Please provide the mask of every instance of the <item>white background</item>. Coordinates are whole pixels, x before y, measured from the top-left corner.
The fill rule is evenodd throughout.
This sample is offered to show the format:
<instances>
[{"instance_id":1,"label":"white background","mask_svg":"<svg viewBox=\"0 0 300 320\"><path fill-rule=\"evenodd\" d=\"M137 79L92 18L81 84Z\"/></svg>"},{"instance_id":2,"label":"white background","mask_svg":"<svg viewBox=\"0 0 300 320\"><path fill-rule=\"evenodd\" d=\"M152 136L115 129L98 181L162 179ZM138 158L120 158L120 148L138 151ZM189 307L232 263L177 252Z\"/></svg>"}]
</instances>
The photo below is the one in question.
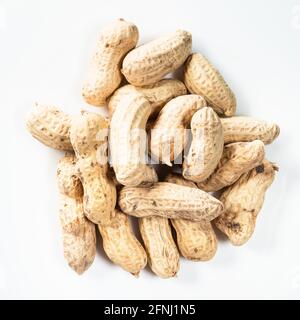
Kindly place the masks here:
<instances>
[{"instance_id":1,"label":"white background","mask_svg":"<svg viewBox=\"0 0 300 320\"><path fill-rule=\"evenodd\" d=\"M299 117L300 113L300 1L275 0L169 1L164 0L140 1L94 1L30 0L24 1L0 0L0 97L1 119L1 166L0 277L0 298L35 298L130 299L154 299L285 298L300 298L300 211L299 207L300 187ZM197 263L182 260L180 272L176 278L165 280L160 279L146 270L136 279L108 261L98 243L98 254L91 268L82 276L77 276L67 265L63 257L58 214L58 195L55 177L57 160L63 155L40 144L26 132L24 117L35 101L56 105L68 112L76 114L82 108L94 109L86 105L81 98L82 76L99 30L107 23L119 17L135 22L140 29L141 43L179 28L187 29L193 33L193 49L203 52L221 71L236 94L238 101L238 113L277 122L281 128L281 135L275 143L267 147L268 158L279 164L280 170L275 182L268 191L253 238L243 247L234 247L222 239L215 257L211 262Z\"/></svg>"}]
</instances>

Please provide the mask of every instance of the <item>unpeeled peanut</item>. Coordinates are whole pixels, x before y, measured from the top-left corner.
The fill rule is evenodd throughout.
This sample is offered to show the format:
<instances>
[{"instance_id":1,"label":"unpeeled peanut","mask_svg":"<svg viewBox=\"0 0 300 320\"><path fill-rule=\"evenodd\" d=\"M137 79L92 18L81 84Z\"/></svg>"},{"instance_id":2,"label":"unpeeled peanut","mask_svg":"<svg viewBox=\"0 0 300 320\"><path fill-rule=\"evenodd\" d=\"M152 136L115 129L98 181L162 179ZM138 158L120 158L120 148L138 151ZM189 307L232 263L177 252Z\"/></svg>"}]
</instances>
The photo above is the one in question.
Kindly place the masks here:
<instances>
[{"instance_id":1,"label":"unpeeled peanut","mask_svg":"<svg viewBox=\"0 0 300 320\"><path fill-rule=\"evenodd\" d=\"M103 240L103 244L104 250L107 255L111 261L120 266L125 270L131 273L136 276L138 276L141 270L146 266L147 262L147 257L144 249L134 235L130 226L129 217L116 208L114 215L110 224L105 226L99 224L98 227Z\"/></svg>"},{"instance_id":2,"label":"unpeeled peanut","mask_svg":"<svg viewBox=\"0 0 300 320\"><path fill-rule=\"evenodd\" d=\"M233 143L225 145L222 157L215 171L206 180L201 182L197 184L200 189L209 192L213 192L218 191L227 186L231 185L238 180L241 175L249 171L260 164L263 160L265 156L265 150L264 143L259 140L255 140L251 142L241 142Z\"/></svg>"},{"instance_id":3,"label":"unpeeled peanut","mask_svg":"<svg viewBox=\"0 0 300 320\"><path fill-rule=\"evenodd\" d=\"M226 234L233 245L239 246L247 242L250 238L254 231L257 216L262 207L266 191L273 181L278 167L274 164L266 160L264 160L261 164L243 175L240 178L237 182L225 190L220 199L224 205L225 209L224 213L215 220L216 227Z\"/></svg>"},{"instance_id":4,"label":"unpeeled peanut","mask_svg":"<svg viewBox=\"0 0 300 320\"><path fill-rule=\"evenodd\" d=\"M104 117L93 113L83 112L73 119L70 131L70 137L77 159L76 168L76 172L82 183L84 191L84 211L89 220L97 224L108 224L113 216L116 202L116 188L113 182L108 177L107 148L108 122Z\"/></svg>"},{"instance_id":5,"label":"unpeeled peanut","mask_svg":"<svg viewBox=\"0 0 300 320\"><path fill-rule=\"evenodd\" d=\"M144 95L146 99L150 102L151 108L151 115L152 117L158 114L159 112L166 103L172 99L178 96L186 94L187 92L185 85L180 81L175 79L164 79L154 84L146 86L140 87L136 87L132 85L128 84L123 86L116 90L109 100L108 106L108 110L111 118L117 106L124 97L129 94L138 92Z\"/></svg>"},{"instance_id":6,"label":"unpeeled peanut","mask_svg":"<svg viewBox=\"0 0 300 320\"><path fill-rule=\"evenodd\" d=\"M76 170L75 171L76 159L74 154L68 153L59 161L57 172L57 178L60 195L60 219L63 237L64 255L70 266L73 269L79 274L81 274L88 269L93 262L96 252L96 244L95 225L86 219L83 208L83 190L80 180L75 176Z\"/></svg>"},{"instance_id":7,"label":"unpeeled peanut","mask_svg":"<svg viewBox=\"0 0 300 320\"><path fill-rule=\"evenodd\" d=\"M280 132L280 128L277 124L264 121L256 119L251 117L239 116L234 116L236 117L224 118L221 119L222 124L224 133L224 143L226 144L234 142L246 142L256 140L260 140L267 144L272 143L278 136Z\"/></svg>"},{"instance_id":8,"label":"unpeeled peanut","mask_svg":"<svg viewBox=\"0 0 300 320\"><path fill-rule=\"evenodd\" d=\"M188 154L183 163L183 176L187 179L196 182L200 182L206 179L216 168L221 158L224 144L223 131L221 122L219 118L212 108L204 107L196 112L193 116L191 122L191 127L193 138Z\"/></svg>"},{"instance_id":9,"label":"unpeeled peanut","mask_svg":"<svg viewBox=\"0 0 300 320\"><path fill-rule=\"evenodd\" d=\"M185 84L191 93L198 94L204 97L210 107L211 106L218 113L222 115L231 116L235 114L236 108L236 100L233 93L218 70L200 53L193 53L188 58L185 64L184 79Z\"/></svg>"},{"instance_id":10,"label":"unpeeled peanut","mask_svg":"<svg viewBox=\"0 0 300 320\"><path fill-rule=\"evenodd\" d=\"M125 54L136 46L138 39L138 30L135 25L122 19L118 19L118 20L106 27L100 34L95 51L89 65L85 81L83 87L82 94L86 102L95 106L100 106L105 104L106 100L120 84L122 78L120 65Z\"/></svg>"},{"instance_id":11,"label":"unpeeled peanut","mask_svg":"<svg viewBox=\"0 0 300 320\"><path fill-rule=\"evenodd\" d=\"M192 38L189 32L182 30L177 30L177 31L169 35L162 37L138 47L127 54L123 61L122 72L125 76L128 82L136 86L144 86L153 84L160 80L167 74L179 68L184 62L190 53L192 42Z\"/></svg>"}]
</instances>

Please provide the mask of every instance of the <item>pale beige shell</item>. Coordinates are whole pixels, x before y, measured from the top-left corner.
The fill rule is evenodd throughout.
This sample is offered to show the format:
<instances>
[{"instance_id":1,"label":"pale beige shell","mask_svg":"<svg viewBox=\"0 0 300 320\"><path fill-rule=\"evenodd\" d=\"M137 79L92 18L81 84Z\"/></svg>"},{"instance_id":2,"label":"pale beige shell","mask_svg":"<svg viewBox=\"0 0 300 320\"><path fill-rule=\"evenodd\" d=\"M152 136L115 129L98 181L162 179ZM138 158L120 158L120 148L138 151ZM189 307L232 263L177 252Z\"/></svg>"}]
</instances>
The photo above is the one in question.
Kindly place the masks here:
<instances>
[{"instance_id":1,"label":"pale beige shell","mask_svg":"<svg viewBox=\"0 0 300 320\"><path fill-rule=\"evenodd\" d=\"M121 83L122 76L120 72L122 59L126 53L135 47L138 41L138 30L135 25L122 19L119 19L106 27L100 34L97 43L96 48L89 65L83 87L82 94L86 102L95 106L100 106L105 104L106 100Z\"/></svg>"},{"instance_id":2,"label":"pale beige shell","mask_svg":"<svg viewBox=\"0 0 300 320\"><path fill-rule=\"evenodd\" d=\"M181 95L185 95L187 92L185 85L181 81L174 79L164 79L152 85L141 87L136 87L132 85L128 84L123 86L116 90L109 100L108 104L108 108L110 117L112 117L117 105L119 105L120 101L129 94L138 92L144 95L146 99L150 102L151 108L151 116L153 117L158 114L161 109L167 102L176 97Z\"/></svg>"},{"instance_id":3,"label":"pale beige shell","mask_svg":"<svg viewBox=\"0 0 300 320\"><path fill-rule=\"evenodd\" d=\"M263 160L265 156L265 150L264 143L259 140L255 140L251 142L241 142L233 143L225 145L222 157L216 169L209 178L202 182L198 183L198 187L202 190L209 192L214 192L220 190L225 187L231 185L240 178L241 175L249 171L260 164Z\"/></svg>"},{"instance_id":4,"label":"pale beige shell","mask_svg":"<svg viewBox=\"0 0 300 320\"><path fill-rule=\"evenodd\" d=\"M244 142L256 140L262 140L265 144L269 144L275 140L278 136L280 132L280 129L278 125L250 117L240 116L236 116L234 117L226 118L222 118L221 121L223 126L224 136L224 140L225 144L235 142Z\"/></svg>"},{"instance_id":5,"label":"pale beige shell","mask_svg":"<svg viewBox=\"0 0 300 320\"><path fill-rule=\"evenodd\" d=\"M109 223L113 215L116 202L116 188L112 180L108 178L107 147L108 123L106 119L99 115L93 113L83 112L73 119L70 131L70 137L77 159L76 172L82 183L84 191L84 211L89 220L96 224L100 223L105 224Z\"/></svg>"},{"instance_id":6,"label":"pale beige shell","mask_svg":"<svg viewBox=\"0 0 300 320\"><path fill-rule=\"evenodd\" d=\"M180 253L187 259L195 261L205 261L209 260L213 258L217 250L217 239L214 231L210 222L202 221L204 222L196 222L183 219L171 219L172 224L176 232L177 238L177 242ZM194 182L185 180L181 175L175 174L169 174L165 177L164 181L176 184L193 188L197 188Z\"/></svg>"},{"instance_id":7,"label":"pale beige shell","mask_svg":"<svg viewBox=\"0 0 300 320\"><path fill-rule=\"evenodd\" d=\"M183 95L173 99L166 104L160 112L151 130L151 156L170 166L172 161L180 155L188 142L188 133L186 129L190 127L190 122L193 115L196 111L206 106L206 102L201 96L195 95Z\"/></svg>"},{"instance_id":8,"label":"pale beige shell","mask_svg":"<svg viewBox=\"0 0 300 320\"><path fill-rule=\"evenodd\" d=\"M192 44L192 37L189 32L182 30L177 30L177 31L169 35L162 37L138 47L127 54L123 61L122 72L125 76L128 82L136 86L142 86L154 84L163 78L167 74L179 68L184 62L190 53Z\"/></svg>"},{"instance_id":9,"label":"pale beige shell","mask_svg":"<svg viewBox=\"0 0 300 320\"><path fill-rule=\"evenodd\" d=\"M150 187L125 187L120 191L118 203L122 211L130 215L138 217L159 216L166 218L185 219L196 221L211 221L223 212L223 207L222 203L207 193L198 189L187 187L165 182L159 182Z\"/></svg>"},{"instance_id":10,"label":"pale beige shell","mask_svg":"<svg viewBox=\"0 0 300 320\"><path fill-rule=\"evenodd\" d=\"M60 195L60 220L62 229L64 253L65 258L68 262L71 268L75 270L79 274L81 274L88 269L93 262L96 252L96 244L95 225L86 219L83 210L83 191L81 183L75 174L75 169L76 159L74 154L68 153L59 161L57 172L57 178Z\"/></svg>"},{"instance_id":11,"label":"pale beige shell","mask_svg":"<svg viewBox=\"0 0 300 320\"><path fill-rule=\"evenodd\" d=\"M151 183L158 181L156 173L154 169L146 164L147 156L147 148L146 123L150 114L151 110L150 104L142 94L138 93L132 93L121 99L112 117L110 128L110 150L112 165L116 174L116 179L122 184L128 186L135 186Z\"/></svg>"},{"instance_id":12,"label":"pale beige shell","mask_svg":"<svg viewBox=\"0 0 300 320\"><path fill-rule=\"evenodd\" d=\"M187 156L183 163L183 176L187 179L196 182L200 182L208 178L213 172L217 166L221 158L223 150L224 143L223 130L221 122L219 118L212 108L204 107L196 112L193 116L191 122L191 128L193 139Z\"/></svg>"},{"instance_id":13,"label":"pale beige shell","mask_svg":"<svg viewBox=\"0 0 300 320\"><path fill-rule=\"evenodd\" d=\"M179 270L179 254L175 243L172 236L171 228L169 224L168 219L160 217L145 217L139 219L139 225L140 231L144 244L148 257L149 265L153 272L162 278L167 278L175 276Z\"/></svg>"},{"instance_id":14,"label":"pale beige shell","mask_svg":"<svg viewBox=\"0 0 300 320\"><path fill-rule=\"evenodd\" d=\"M69 137L69 133L71 122L71 117L59 109L53 106L47 106L36 103L27 116L26 123L27 130L31 133L31 135L42 143L49 147L60 150L73 150Z\"/></svg>"},{"instance_id":15,"label":"pale beige shell","mask_svg":"<svg viewBox=\"0 0 300 320\"><path fill-rule=\"evenodd\" d=\"M112 220L110 225L104 226L99 224L98 228L102 237L104 250L107 255L111 261L120 266L125 270L131 273L136 276L138 276L141 270L145 267L147 263L147 259L146 252L133 233L131 226L130 227L129 217L116 208L115 210L115 216Z\"/></svg>"},{"instance_id":16,"label":"pale beige shell","mask_svg":"<svg viewBox=\"0 0 300 320\"><path fill-rule=\"evenodd\" d=\"M250 171L241 176L239 180L233 185L227 188L222 195L220 200L223 202L225 209L224 213L215 220L216 227L226 234L233 245L239 246L247 242L250 238L254 231L257 216L262 207L266 191L273 181L278 167L274 164L266 160L264 160L261 164Z\"/></svg>"},{"instance_id":17,"label":"pale beige shell","mask_svg":"<svg viewBox=\"0 0 300 320\"><path fill-rule=\"evenodd\" d=\"M211 106L217 113L229 116L234 115L236 110L236 100L235 96L217 69L200 53L193 53L188 58L185 64L184 79L185 84L191 93L198 94L204 97L210 107Z\"/></svg>"}]
</instances>

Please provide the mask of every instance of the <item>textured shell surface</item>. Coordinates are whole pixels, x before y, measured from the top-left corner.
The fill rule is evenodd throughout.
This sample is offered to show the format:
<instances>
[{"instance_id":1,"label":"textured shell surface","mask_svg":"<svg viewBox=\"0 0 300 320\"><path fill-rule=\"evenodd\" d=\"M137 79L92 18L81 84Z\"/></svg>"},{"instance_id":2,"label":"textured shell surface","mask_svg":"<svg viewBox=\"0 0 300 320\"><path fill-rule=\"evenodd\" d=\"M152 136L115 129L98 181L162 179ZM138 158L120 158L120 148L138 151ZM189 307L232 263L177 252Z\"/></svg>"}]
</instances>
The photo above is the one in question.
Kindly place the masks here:
<instances>
[{"instance_id":1,"label":"textured shell surface","mask_svg":"<svg viewBox=\"0 0 300 320\"><path fill-rule=\"evenodd\" d=\"M160 217L144 217L139 219L139 227L140 231L144 244L148 257L150 267L154 273L163 278L167 278L175 276L179 270L179 253L177 249L176 245L173 239L170 225L168 219Z\"/></svg>"},{"instance_id":2,"label":"textured shell surface","mask_svg":"<svg viewBox=\"0 0 300 320\"><path fill-rule=\"evenodd\" d=\"M124 19L119 19L106 27L100 34L97 43L96 48L89 65L83 87L82 93L86 102L95 106L100 106L105 104L106 100L120 84L122 79L121 68L121 62L126 53L135 47L138 41L139 36L137 27L133 23L125 21Z\"/></svg>"},{"instance_id":3,"label":"textured shell surface","mask_svg":"<svg viewBox=\"0 0 300 320\"><path fill-rule=\"evenodd\" d=\"M188 89L192 93L202 95L208 103L217 113L228 116L234 115L236 110L236 99L234 94L231 90L218 70L200 53L193 53L188 58L185 64L184 77L184 81Z\"/></svg>"},{"instance_id":4,"label":"textured shell surface","mask_svg":"<svg viewBox=\"0 0 300 320\"><path fill-rule=\"evenodd\" d=\"M244 142L256 140L260 140L267 144L272 143L278 136L280 132L280 128L277 124L268 122L250 117L242 116L234 116L236 117L224 118L221 119L222 124L224 133L224 143L226 144L236 142Z\"/></svg>"},{"instance_id":5,"label":"textured shell surface","mask_svg":"<svg viewBox=\"0 0 300 320\"><path fill-rule=\"evenodd\" d=\"M136 276L138 276L141 270L146 266L147 262L147 256L145 250L135 236L130 225L129 217L116 208L114 217L109 225L105 226L99 224L98 227L103 240L103 244L104 250L111 261L120 266L125 270L131 273Z\"/></svg>"},{"instance_id":6,"label":"textured shell surface","mask_svg":"<svg viewBox=\"0 0 300 320\"><path fill-rule=\"evenodd\" d=\"M27 116L26 123L27 130L31 133L31 135L42 143L49 147L60 150L73 150L69 137L69 133L71 122L71 117L59 109L53 106L49 106L43 105L36 103L30 111Z\"/></svg>"},{"instance_id":7,"label":"textured shell surface","mask_svg":"<svg viewBox=\"0 0 300 320\"><path fill-rule=\"evenodd\" d=\"M193 138L187 157L183 163L183 176L187 179L197 182L201 182L210 176L218 165L222 155L224 143L223 130L221 122L219 118L212 108L208 107L204 107L196 112L193 116L191 122L191 126Z\"/></svg>"},{"instance_id":8,"label":"textured shell surface","mask_svg":"<svg viewBox=\"0 0 300 320\"><path fill-rule=\"evenodd\" d=\"M189 32L182 30L177 30L177 31L169 35L162 37L138 47L127 54L123 61L122 71L129 83L139 86L151 85L162 79L165 75L179 68L184 62L190 53L192 44L192 37Z\"/></svg>"},{"instance_id":9,"label":"textured shell surface","mask_svg":"<svg viewBox=\"0 0 300 320\"><path fill-rule=\"evenodd\" d=\"M67 153L59 162L57 170L57 178L60 195L60 220L62 231L63 239L64 255L70 266L72 268L79 274L81 274L89 268L89 266L93 263L96 252L96 242L95 225L85 218L83 207L83 197L82 186L75 174L75 169L76 159L73 153Z\"/></svg>"},{"instance_id":10,"label":"textured shell surface","mask_svg":"<svg viewBox=\"0 0 300 320\"><path fill-rule=\"evenodd\" d=\"M206 106L205 100L200 95L182 95L171 100L166 104L160 112L152 128L151 135L151 154L157 159L170 166L172 161L180 155L188 142L188 134L186 129L190 127L190 122L192 117L196 111Z\"/></svg>"},{"instance_id":11,"label":"textured shell surface","mask_svg":"<svg viewBox=\"0 0 300 320\"><path fill-rule=\"evenodd\" d=\"M196 221L211 221L223 212L223 206L221 202L209 194L198 189L178 185L166 182L158 182L149 187L125 187L120 191L118 204L123 212L138 217L155 216L159 216L167 218L186 219Z\"/></svg>"},{"instance_id":12,"label":"textured shell surface","mask_svg":"<svg viewBox=\"0 0 300 320\"><path fill-rule=\"evenodd\" d=\"M278 169L277 165L264 159L263 163L241 176L237 182L225 190L220 199L224 205L225 210L223 214L218 217L215 221L216 227L226 234L233 245L241 245L247 242L253 234L256 222L256 218L262 207L266 191L270 186L274 180L275 174Z\"/></svg>"},{"instance_id":13,"label":"textured shell surface","mask_svg":"<svg viewBox=\"0 0 300 320\"><path fill-rule=\"evenodd\" d=\"M265 156L265 150L264 143L259 140L255 140L251 142L238 142L225 145L222 157L216 169L205 181L198 183L198 187L202 190L209 192L213 192L218 191L227 186L231 185L239 179L241 175L249 171L260 164L261 164Z\"/></svg>"}]
</instances>

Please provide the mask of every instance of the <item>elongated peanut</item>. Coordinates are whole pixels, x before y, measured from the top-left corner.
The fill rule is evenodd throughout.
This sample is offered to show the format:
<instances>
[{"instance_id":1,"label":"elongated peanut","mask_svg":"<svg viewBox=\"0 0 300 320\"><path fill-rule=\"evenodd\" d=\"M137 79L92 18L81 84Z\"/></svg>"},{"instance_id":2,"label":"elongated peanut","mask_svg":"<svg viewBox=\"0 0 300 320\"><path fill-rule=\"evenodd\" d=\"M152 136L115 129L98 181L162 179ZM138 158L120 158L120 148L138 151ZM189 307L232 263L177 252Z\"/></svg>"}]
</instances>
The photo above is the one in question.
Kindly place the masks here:
<instances>
[{"instance_id":1,"label":"elongated peanut","mask_svg":"<svg viewBox=\"0 0 300 320\"><path fill-rule=\"evenodd\" d=\"M212 227L211 222L201 221L203 222L196 222L184 219L171 219L172 224L176 231L177 237L177 243L181 254L187 259L195 261L206 261L212 259L216 252L217 248L217 241L215 233ZM181 175L175 174L168 174L164 180L164 181L176 184L193 188L197 188L195 183L183 179Z\"/></svg>"},{"instance_id":2,"label":"elongated peanut","mask_svg":"<svg viewBox=\"0 0 300 320\"><path fill-rule=\"evenodd\" d=\"M70 131L70 138L77 158L76 173L82 182L84 190L84 210L87 218L96 224L100 223L105 224L109 223L113 215L116 202L116 189L114 183L108 178L107 147L107 137L108 123L106 119L99 115L93 113L83 112L73 119Z\"/></svg>"},{"instance_id":3,"label":"elongated peanut","mask_svg":"<svg viewBox=\"0 0 300 320\"><path fill-rule=\"evenodd\" d=\"M256 140L262 140L265 144L269 144L275 140L278 136L280 132L280 129L278 125L250 117L240 116L234 116L236 117L224 118L221 119L222 124L224 133L224 144L235 142L246 142Z\"/></svg>"},{"instance_id":4,"label":"elongated peanut","mask_svg":"<svg viewBox=\"0 0 300 320\"><path fill-rule=\"evenodd\" d=\"M265 150L264 143L259 140L255 140L251 142L242 142L232 143L224 146L224 149L222 157L216 169L211 176L204 181L197 184L200 189L209 192L214 192L220 190L225 187L231 185L239 179L242 174L246 173L260 164L263 160L265 156Z\"/></svg>"},{"instance_id":5,"label":"elongated peanut","mask_svg":"<svg viewBox=\"0 0 300 320\"><path fill-rule=\"evenodd\" d=\"M146 152L147 146L146 123L151 111L151 105L141 93L132 93L123 98L118 104L111 121L110 132L110 148L112 163L118 181L122 184L128 186L137 186L143 184L152 183L158 180L155 170L146 164Z\"/></svg>"},{"instance_id":6,"label":"elongated peanut","mask_svg":"<svg viewBox=\"0 0 300 320\"><path fill-rule=\"evenodd\" d=\"M206 106L206 102L201 96L195 95L184 95L177 97L168 102L160 112L155 122L151 132L151 153L158 159L171 167L171 162L179 156L186 145L188 141L188 134L186 128L190 128L190 122L193 115L196 111Z\"/></svg>"},{"instance_id":7,"label":"elongated peanut","mask_svg":"<svg viewBox=\"0 0 300 320\"><path fill-rule=\"evenodd\" d=\"M184 62L190 53L192 42L192 38L189 32L182 30L177 30L177 31L169 35L160 38L138 47L127 54L123 61L122 72L125 76L128 82L136 86L144 86L153 84L160 80L167 74L179 68Z\"/></svg>"},{"instance_id":8,"label":"elongated peanut","mask_svg":"<svg viewBox=\"0 0 300 320\"><path fill-rule=\"evenodd\" d=\"M120 191L119 198L119 205L123 212L136 217L158 216L177 219L181 218L196 221L211 221L223 212L223 207L222 203L207 193L198 189L187 187L165 182L159 182L150 187L125 187Z\"/></svg>"},{"instance_id":9,"label":"elongated peanut","mask_svg":"<svg viewBox=\"0 0 300 320\"><path fill-rule=\"evenodd\" d=\"M174 277L179 270L179 254L175 243L173 239L171 229L169 224L168 219L160 217L145 217L139 219L139 227L140 231L144 244L148 257L149 264L152 271L160 277L165 278Z\"/></svg>"},{"instance_id":10,"label":"elongated peanut","mask_svg":"<svg viewBox=\"0 0 300 320\"><path fill-rule=\"evenodd\" d=\"M144 95L146 99L150 102L151 106L151 116L155 116L162 108L167 102L176 97L187 93L186 87L181 81L174 79L164 79L154 84L142 87L136 87L132 85L126 85L116 90L109 100L108 107L110 116L111 118L116 108L116 107L125 96L129 94L138 92Z\"/></svg>"},{"instance_id":11,"label":"elongated peanut","mask_svg":"<svg viewBox=\"0 0 300 320\"><path fill-rule=\"evenodd\" d=\"M184 81L188 89L191 93L198 94L204 97L207 102L217 113L226 115L227 116L231 116L235 114L236 108L236 100L233 93L218 70L200 53L193 53L188 58L185 64L184 77Z\"/></svg>"},{"instance_id":12,"label":"elongated peanut","mask_svg":"<svg viewBox=\"0 0 300 320\"><path fill-rule=\"evenodd\" d=\"M70 266L72 268L79 274L81 274L88 269L91 264L93 263L96 252L96 244L95 225L86 219L83 210L83 189L80 181L75 174L75 169L76 159L73 153L67 153L59 162L57 172L57 177L60 195L60 219L63 237L64 255Z\"/></svg>"},{"instance_id":13,"label":"elongated peanut","mask_svg":"<svg viewBox=\"0 0 300 320\"><path fill-rule=\"evenodd\" d=\"M224 203L225 210L223 214L218 217L215 221L217 228L227 235L232 244L238 246L247 242L250 238L254 231L257 216L262 207L266 191L273 181L278 167L274 164L266 160L263 160L262 164L241 176L239 180L233 185L227 188L222 195L220 200Z\"/></svg>"},{"instance_id":14,"label":"elongated peanut","mask_svg":"<svg viewBox=\"0 0 300 320\"><path fill-rule=\"evenodd\" d=\"M101 235L103 239L104 250L111 261L120 266L125 270L131 273L136 276L138 276L141 270L146 266L147 262L147 257L144 249L134 235L130 226L129 217L116 208L115 211L115 215L112 220L110 225L104 226L99 224L98 227Z\"/></svg>"},{"instance_id":15,"label":"elongated peanut","mask_svg":"<svg viewBox=\"0 0 300 320\"><path fill-rule=\"evenodd\" d=\"M105 104L106 100L120 84L122 78L120 65L123 57L128 52L136 46L138 39L138 30L135 25L122 19L119 19L108 26L101 32L98 39L96 48L89 65L85 81L84 82L82 94L87 103L97 106Z\"/></svg>"},{"instance_id":16,"label":"elongated peanut","mask_svg":"<svg viewBox=\"0 0 300 320\"><path fill-rule=\"evenodd\" d=\"M73 150L69 137L69 131L71 123L71 117L63 112L59 109L55 107L42 105L36 103L32 109L29 113L27 117L26 124L28 130L32 136L47 146L60 150Z\"/></svg>"},{"instance_id":17,"label":"elongated peanut","mask_svg":"<svg viewBox=\"0 0 300 320\"><path fill-rule=\"evenodd\" d=\"M193 138L187 157L183 163L183 176L187 179L197 182L201 182L210 176L218 165L222 155L224 143L222 123L219 118L212 108L206 107L197 111L192 117L191 126Z\"/></svg>"}]
</instances>

